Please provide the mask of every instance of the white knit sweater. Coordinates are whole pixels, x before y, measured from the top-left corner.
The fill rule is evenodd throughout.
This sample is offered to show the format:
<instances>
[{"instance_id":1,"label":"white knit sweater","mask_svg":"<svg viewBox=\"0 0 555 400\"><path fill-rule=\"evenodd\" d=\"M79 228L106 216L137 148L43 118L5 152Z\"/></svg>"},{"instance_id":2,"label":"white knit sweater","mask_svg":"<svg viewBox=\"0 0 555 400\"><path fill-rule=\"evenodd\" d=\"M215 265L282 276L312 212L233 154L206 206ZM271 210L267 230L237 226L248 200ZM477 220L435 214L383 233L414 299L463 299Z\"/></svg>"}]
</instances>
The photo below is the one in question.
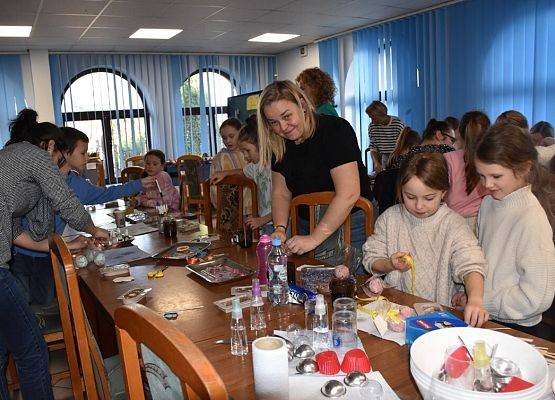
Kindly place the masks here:
<instances>
[{"instance_id":1,"label":"white knit sweater","mask_svg":"<svg viewBox=\"0 0 555 400\"><path fill-rule=\"evenodd\" d=\"M372 265L378 258L389 258L394 252L411 252L414 258L415 274L414 294L421 297L446 305L450 305L451 298L455 291L455 283L463 283L463 277L474 270L484 276L486 263L476 238L463 218L443 204L434 215L426 218L418 218L409 213L401 204L388 208L377 220L374 233L363 246L363 264L368 271L372 273ZM411 272L394 271L387 274L386 282L406 292L411 293Z\"/></svg>"},{"instance_id":2,"label":"white knit sweater","mask_svg":"<svg viewBox=\"0 0 555 400\"><path fill-rule=\"evenodd\" d=\"M553 301L555 289L555 251L553 241L553 234L545 212L529 186L511 193L502 200L496 200L490 196L486 196L481 205L478 218L478 237L488 262L488 271L485 283L484 305L493 319L532 327L541 321L541 313L548 309Z\"/></svg>"}]
</instances>

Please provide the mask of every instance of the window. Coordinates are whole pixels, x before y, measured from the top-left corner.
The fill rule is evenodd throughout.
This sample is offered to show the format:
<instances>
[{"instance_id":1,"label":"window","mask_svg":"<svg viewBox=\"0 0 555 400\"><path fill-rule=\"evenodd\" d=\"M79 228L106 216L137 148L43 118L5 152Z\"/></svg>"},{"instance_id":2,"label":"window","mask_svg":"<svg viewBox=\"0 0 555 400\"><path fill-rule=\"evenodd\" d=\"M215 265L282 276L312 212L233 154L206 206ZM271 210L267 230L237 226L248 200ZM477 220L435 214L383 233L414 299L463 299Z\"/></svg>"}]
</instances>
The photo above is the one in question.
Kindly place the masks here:
<instances>
[{"instance_id":1,"label":"window","mask_svg":"<svg viewBox=\"0 0 555 400\"><path fill-rule=\"evenodd\" d=\"M96 153L104 162L105 170L108 174L107 182L114 184L124 166L124 161L127 157L145 153L150 146L150 139L147 109L144 104L144 97L132 81L129 81L125 75L117 71L102 69L92 69L84 72L73 78L71 83L65 88L61 101L61 108L64 125L73 127L82 131L89 137L89 153Z\"/></svg>"},{"instance_id":2,"label":"window","mask_svg":"<svg viewBox=\"0 0 555 400\"><path fill-rule=\"evenodd\" d=\"M205 71L201 73L197 71L186 79L181 87L181 93L183 108L183 118L186 154L198 154L207 153L214 156L223 146L218 130L221 123L227 119L227 98L238 94L228 75L222 72ZM204 107L201 111L200 104L204 103ZM203 89L201 94L201 79Z\"/></svg>"}]
</instances>

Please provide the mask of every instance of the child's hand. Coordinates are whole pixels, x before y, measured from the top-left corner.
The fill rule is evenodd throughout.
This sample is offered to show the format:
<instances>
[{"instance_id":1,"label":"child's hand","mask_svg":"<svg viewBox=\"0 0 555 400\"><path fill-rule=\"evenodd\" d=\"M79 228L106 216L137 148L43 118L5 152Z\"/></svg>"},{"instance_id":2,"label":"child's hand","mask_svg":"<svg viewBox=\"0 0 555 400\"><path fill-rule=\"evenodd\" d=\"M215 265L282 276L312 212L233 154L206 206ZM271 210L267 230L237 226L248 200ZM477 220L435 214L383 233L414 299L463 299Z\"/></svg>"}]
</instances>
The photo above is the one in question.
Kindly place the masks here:
<instances>
[{"instance_id":1,"label":"child's hand","mask_svg":"<svg viewBox=\"0 0 555 400\"><path fill-rule=\"evenodd\" d=\"M466 323L474 327L481 327L489 318L489 314L485 308L483 307L483 303L481 299L469 299L464 309L464 319Z\"/></svg>"},{"instance_id":2,"label":"child's hand","mask_svg":"<svg viewBox=\"0 0 555 400\"><path fill-rule=\"evenodd\" d=\"M217 171L219 172L214 172L212 176L210 178L210 183L212 184L216 184L218 183L225 178L227 174L223 171Z\"/></svg>"},{"instance_id":3,"label":"child's hand","mask_svg":"<svg viewBox=\"0 0 555 400\"><path fill-rule=\"evenodd\" d=\"M466 305L468 300L466 294L463 292L458 292L453 295L451 302L452 307L456 309L456 310L463 311Z\"/></svg>"},{"instance_id":4,"label":"child's hand","mask_svg":"<svg viewBox=\"0 0 555 400\"><path fill-rule=\"evenodd\" d=\"M141 179L141 182L144 189L146 189L151 188L155 186L155 177L153 176L148 176L146 177Z\"/></svg>"},{"instance_id":5,"label":"child's hand","mask_svg":"<svg viewBox=\"0 0 555 400\"><path fill-rule=\"evenodd\" d=\"M256 217L248 216L245 220L245 224L251 228L252 229L256 229L263 225L264 225L264 219L261 217Z\"/></svg>"},{"instance_id":6,"label":"child's hand","mask_svg":"<svg viewBox=\"0 0 555 400\"><path fill-rule=\"evenodd\" d=\"M397 252L393 254L392 254L390 258L390 261L392 265L394 270L397 270L401 272L405 272L409 270L410 270L411 267L403 257L408 256L412 257L410 253L406 252Z\"/></svg>"}]
</instances>

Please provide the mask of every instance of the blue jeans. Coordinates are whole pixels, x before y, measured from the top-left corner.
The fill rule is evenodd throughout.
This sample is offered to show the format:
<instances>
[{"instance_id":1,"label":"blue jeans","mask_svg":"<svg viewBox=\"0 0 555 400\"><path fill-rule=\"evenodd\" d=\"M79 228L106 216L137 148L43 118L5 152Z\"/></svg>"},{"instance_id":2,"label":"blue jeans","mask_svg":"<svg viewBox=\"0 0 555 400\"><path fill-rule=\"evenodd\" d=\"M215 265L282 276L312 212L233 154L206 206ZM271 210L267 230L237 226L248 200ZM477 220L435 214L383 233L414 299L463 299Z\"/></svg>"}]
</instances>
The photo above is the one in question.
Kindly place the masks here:
<instances>
[{"instance_id":1,"label":"blue jeans","mask_svg":"<svg viewBox=\"0 0 555 400\"><path fill-rule=\"evenodd\" d=\"M45 305L50 305L55 299L55 286L53 276L51 260L49 256L45 257L35 257L19 253L15 253L10 263L10 270L30 304Z\"/></svg>"},{"instance_id":2,"label":"blue jeans","mask_svg":"<svg viewBox=\"0 0 555 400\"><path fill-rule=\"evenodd\" d=\"M0 268L0 399L9 400L6 377L7 357L8 353L12 353L17 369L22 397L26 399L38 400L47 399L53 399L53 395L48 365L48 353L46 344L37 324L36 319L11 272L5 268Z\"/></svg>"}]
</instances>

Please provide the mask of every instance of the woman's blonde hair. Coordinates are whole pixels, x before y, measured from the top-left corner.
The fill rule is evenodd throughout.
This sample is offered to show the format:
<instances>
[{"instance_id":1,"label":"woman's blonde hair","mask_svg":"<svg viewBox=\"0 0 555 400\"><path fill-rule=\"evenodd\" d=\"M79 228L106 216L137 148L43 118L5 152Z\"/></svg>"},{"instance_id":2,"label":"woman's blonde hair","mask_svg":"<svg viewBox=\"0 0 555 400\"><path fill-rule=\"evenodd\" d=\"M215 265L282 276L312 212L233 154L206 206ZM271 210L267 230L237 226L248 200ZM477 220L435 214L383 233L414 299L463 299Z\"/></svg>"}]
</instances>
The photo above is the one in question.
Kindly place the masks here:
<instances>
[{"instance_id":1,"label":"woman's blonde hair","mask_svg":"<svg viewBox=\"0 0 555 400\"><path fill-rule=\"evenodd\" d=\"M263 166L270 166L273 156L277 162L282 160L285 153L285 139L274 133L264 112L264 108L277 101L284 100L291 102L305 112L305 116L302 127L303 133L302 139L305 140L311 137L315 133L317 122L314 107L309 99L299 87L289 80L283 81L276 81L266 86L261 95L258 106L257 114L259 133L260 164Z\"/></svg>"}]
</instances>

